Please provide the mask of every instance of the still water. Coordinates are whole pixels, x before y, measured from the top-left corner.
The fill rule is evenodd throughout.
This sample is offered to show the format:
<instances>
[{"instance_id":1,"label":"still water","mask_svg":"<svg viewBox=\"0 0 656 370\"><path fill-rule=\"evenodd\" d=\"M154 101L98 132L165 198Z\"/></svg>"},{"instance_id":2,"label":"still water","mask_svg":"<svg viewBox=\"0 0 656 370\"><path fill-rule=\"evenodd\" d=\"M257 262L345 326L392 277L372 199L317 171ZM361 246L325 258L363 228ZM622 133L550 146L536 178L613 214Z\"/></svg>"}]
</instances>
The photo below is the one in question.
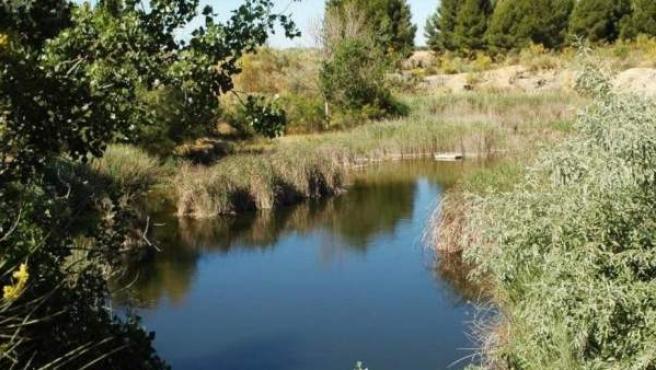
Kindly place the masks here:
<instances>
[{"instance_id":1,"label":"still water","mask_svg":"<svg viewBox=\"0 0 656 370\"><path fill-rule=\"evenodd\" d=\"M466 269L462 265L444 262L422 244L421 235L440 195L465 169L462 163L447 164L428 161L416 161L371 167L354 176L353 183L344 194L322 202L309 202L283 210L201 222L181 221L167 216L158 221L156 237L162 250L154 259L133 272L139 276L130 293L148 330L156 331L155 345L160 355L176 369L267 370L351 370L357 361L363 361L370 370L445 369L453 362L472 353L466 331L475 311L476 290L465 282ZM464 362L450 367L456 369L464 367Z\"/></svg>"}]
</instances>

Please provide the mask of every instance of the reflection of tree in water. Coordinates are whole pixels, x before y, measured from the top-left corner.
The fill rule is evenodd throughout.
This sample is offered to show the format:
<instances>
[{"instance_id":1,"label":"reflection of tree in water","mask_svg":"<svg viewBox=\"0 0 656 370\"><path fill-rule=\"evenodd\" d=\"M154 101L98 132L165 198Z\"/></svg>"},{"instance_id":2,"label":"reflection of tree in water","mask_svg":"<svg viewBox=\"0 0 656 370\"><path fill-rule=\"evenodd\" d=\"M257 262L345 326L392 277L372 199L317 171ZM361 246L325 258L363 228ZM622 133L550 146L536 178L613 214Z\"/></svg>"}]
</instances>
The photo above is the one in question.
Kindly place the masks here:
<instances>
[{"instance_id":1,"label":"reflection of tree in water","mask_svg":"<svg viewBox=\"0 0 656 370\"><path fill-rule=\"evenodd\" d=\"M353 175L353 186L343 195L326 200L305 202L297 206L271 211L264 211L232 217L225 217L209 220L196 220L178 219L172 216L159 217L157 225L153 230L153 238L162 249L151 260L137 262L128 275L129 279L139 278L134 282L131 297L141 306L156 305L159 300L166 296L173 304L181 303L195 276L197 259L204 253L227 253L237 250L264 250L276 247L280 238L291 233L304 234L322 231L321 257L326 259L347 249L366 252L372 238L383 233L393 233L399 222L412 216L416 190L416 179L421 176L440 184L451 184L462 171L461 165L446 165L425 161L386 164L370 167Z\"/></svg>"}]
</instances>

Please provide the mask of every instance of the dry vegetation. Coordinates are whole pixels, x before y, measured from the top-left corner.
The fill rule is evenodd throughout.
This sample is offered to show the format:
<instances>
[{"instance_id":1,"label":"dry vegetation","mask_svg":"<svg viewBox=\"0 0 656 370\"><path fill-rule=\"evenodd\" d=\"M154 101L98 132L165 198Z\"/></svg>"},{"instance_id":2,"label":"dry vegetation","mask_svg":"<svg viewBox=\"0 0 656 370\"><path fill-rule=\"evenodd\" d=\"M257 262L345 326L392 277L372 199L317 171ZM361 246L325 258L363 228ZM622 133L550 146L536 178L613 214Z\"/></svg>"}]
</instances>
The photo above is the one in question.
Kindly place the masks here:
<instances>
[{"instance_id":1,"label":"dry vegetation","mask_svg":"<svg viewBox=\"0 0 656 370\"><path fill-rule=\"evenodd\" d=\"M264 140L242 147L242 154L230 155L209 166L182 163L166 171L160 170L159 183L168 189L165 193L177 207L177 213L181 216L204 218L256 209L267 209L305 199L330 195L341 190L349 171L369 162L433 156L437 152L463 152L466 156L489 158L534 147L542 143L563 137L570 129L576 106L583 102L579 97L560 94L545 94L539 95L465 93L456 95L408 96L403 99L412 112L408 117L368 123L347 131ZM120 158L120 164L103 164L114 178L136 181L142 177L150 182L150 176L134 175L135 170L146 175L158 171L147 166L142 172L143 163L154 163L132 147L113 147L105 161ZM128 161L135 161L134 167Z\"/></svg>"}]
</instances>

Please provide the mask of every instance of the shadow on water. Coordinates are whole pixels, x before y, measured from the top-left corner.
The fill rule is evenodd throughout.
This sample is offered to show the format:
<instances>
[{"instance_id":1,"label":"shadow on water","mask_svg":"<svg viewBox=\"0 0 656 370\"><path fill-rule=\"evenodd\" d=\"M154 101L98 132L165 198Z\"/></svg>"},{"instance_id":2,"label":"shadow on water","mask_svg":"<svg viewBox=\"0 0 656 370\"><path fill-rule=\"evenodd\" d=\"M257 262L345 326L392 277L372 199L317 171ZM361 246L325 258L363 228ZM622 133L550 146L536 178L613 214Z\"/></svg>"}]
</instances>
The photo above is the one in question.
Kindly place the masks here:
<instances>
[{"instance_id":1,"label":"shadow on water","mask_svg":"<svg viewBox=\"0 0 656 370\"><path fill-rule=\"evenodd\" d=\"M422 256L431 252L417 249L421 234L441 192L456 182L463 172L480 165L476 163L438 163L431 161L413 161L370 166L351 174L348 191L331 199L305 202L294 207L203 221L178 219L170 215L157 215L152 237L162 249L152 259L130 266L126 279L116 284L129 287L114 297L119 305L131 303L150 312L145 321L159 336L179 335L197 325L198 345L187 350L179 349L170 338L163 338L164 357L171 356L176 369L308 369L333 368L336 360L350 359L342 366L351 366L357 360L378 357L379 364L367 362L372 369L395 368L395 361L409 356L424 357L423 353L433 352L424 360L429 363L457 359L453 349L463 344L464 316L467 307L483 295L481 288L473 286L465 279L469 269L457 256L438 256L433 267L427 266ZM325 346L328 352L309 359L310 354ZM267 303L267 311L257 311L259 299ZM326 357L323 368L310 361ZM403 336L417 336L416 344L406 348L414 339ZM350 350L364 357L349 358ZM384 340L375 340L377 331ZM352 332L361 326L362 332Z\"/></svg>"}]
</instances>

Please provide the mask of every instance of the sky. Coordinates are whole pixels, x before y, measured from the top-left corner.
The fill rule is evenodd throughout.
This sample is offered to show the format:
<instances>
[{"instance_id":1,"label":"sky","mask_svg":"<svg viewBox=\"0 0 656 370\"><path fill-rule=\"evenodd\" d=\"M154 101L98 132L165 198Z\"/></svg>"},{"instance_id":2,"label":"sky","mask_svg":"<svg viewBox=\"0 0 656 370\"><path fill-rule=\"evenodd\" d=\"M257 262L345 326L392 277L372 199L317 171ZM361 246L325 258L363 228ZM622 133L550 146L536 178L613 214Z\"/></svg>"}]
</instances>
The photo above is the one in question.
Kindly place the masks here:
<instances>
[{"instance_id":1,"label":"sky","mask_svg":"<svg viewBox=\"0 0 656 370\"><path fill-rule=\"evenodd\" d=\"M291 0L274 0L276 11L281 11L286 9L290 14L301 30L303 37L291 40L286 39L280 32L270 38L269 45L277 48L300 47L310 47L315 46L313 32L323 15L325 0L302 0L298 3ZM417 46L425 46L424 29L424 25L428 16L434 12L437 7L438 0L407 0L411 7L414 22L418 28L415 42ZM242 0L201 0L202 5L211 5L222 18L229 16L231 10L236 9L242 2Z\"/></svg>"}]
</instances>

